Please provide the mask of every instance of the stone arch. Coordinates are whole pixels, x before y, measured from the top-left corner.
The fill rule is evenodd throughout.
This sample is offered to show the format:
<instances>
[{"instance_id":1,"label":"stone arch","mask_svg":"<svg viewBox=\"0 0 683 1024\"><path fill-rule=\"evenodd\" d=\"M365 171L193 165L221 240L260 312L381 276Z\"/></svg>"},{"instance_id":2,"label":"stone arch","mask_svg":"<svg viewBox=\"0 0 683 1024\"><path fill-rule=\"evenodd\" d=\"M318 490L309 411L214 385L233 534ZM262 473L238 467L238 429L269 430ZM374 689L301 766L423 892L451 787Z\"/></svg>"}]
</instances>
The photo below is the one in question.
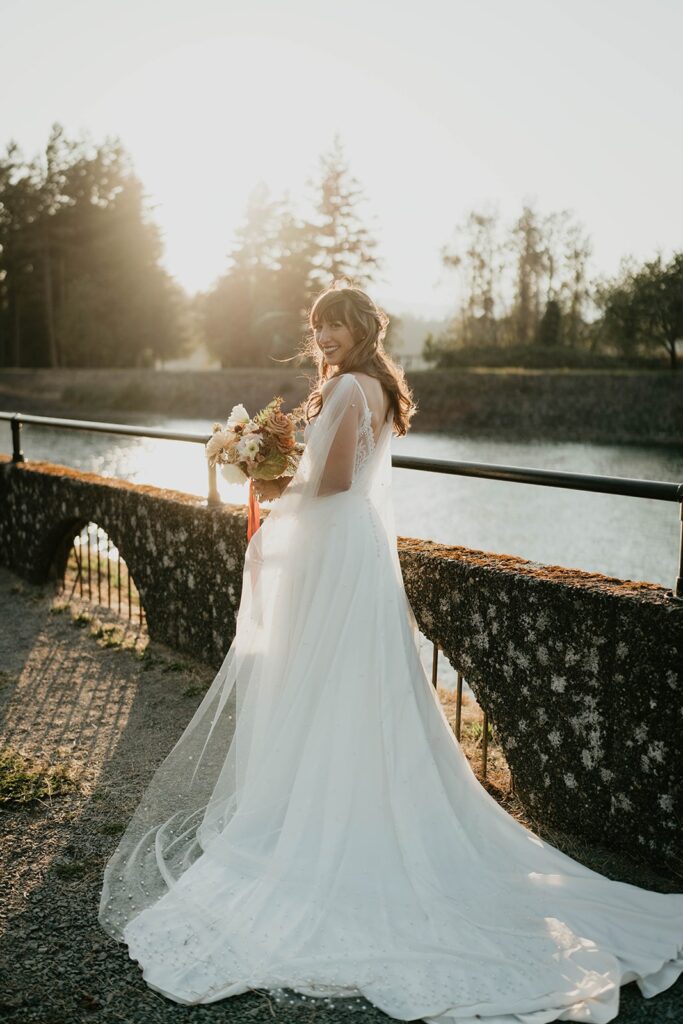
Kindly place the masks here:
<instances>
[{"instance_id":1,"label":"stone arch","mask_svg":"<svg viewBox=\"0 0 683 1024\"><path fill-rule=\"evenodd\" d=\"M121 566L125 567L126 600L122 603L128 606L128 618L133 618L131 598L137 606L136 614L141 624L146 617L142 592L138 582L141 575L124 555L128 550L134 559L134 547L126 543L125 528L118 527L111 530L107 528L108 516L89 516L82 514L60 519L53 523L38 540L35 550L33 570L35 582L52 582L56 588L68 577L69 561L77 540L90 525L94 523L96 540L94 558L95 582L88 576L87 595L83 594L85 577L82 573L79 590L81 595L99 605L103 605L121 612L121 593L122 575ZM102 533L106 542L106 559L110 559L112 548L116 553L116 566L117 596L113 601L110 567L107 561L106 590L106 600L103 599L103 574L100 542ZM89 557L92 553L91 530L88 535ZM87 565L90 569L90 557Z\"/></svg>"}]
</instances>

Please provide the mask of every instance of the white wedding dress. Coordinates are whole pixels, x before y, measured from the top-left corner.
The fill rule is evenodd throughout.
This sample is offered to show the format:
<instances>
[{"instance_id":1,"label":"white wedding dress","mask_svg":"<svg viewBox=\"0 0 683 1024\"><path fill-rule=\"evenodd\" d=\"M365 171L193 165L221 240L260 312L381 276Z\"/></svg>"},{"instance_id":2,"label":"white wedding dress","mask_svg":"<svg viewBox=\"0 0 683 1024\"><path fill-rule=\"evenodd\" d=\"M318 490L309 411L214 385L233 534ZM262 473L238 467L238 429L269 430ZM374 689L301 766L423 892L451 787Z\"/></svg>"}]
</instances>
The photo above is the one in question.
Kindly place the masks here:
<instances>
[{"instance_id":1,"label":"white wedding dress","mask_svg":"<svg viewBox=\"0 0 683 1024\"><path fill-rule=\"evenodd\" d=\"M403 587L391 501L391 413L375 440L363 387L352 373L335 380L316 419L306 427L306 447L294 479L248 544L235 637L214 681L175 747L155 773L106 868L100 906L100 925L126 945L149 987L180 1004L207 1004L257 988L280 998L322 998L357 1005L368 1000L393 1018L453 1024L612 1020L618 1013L620 986L634 979L647 998L671 986L683 969L683 894L661 894L605 878L562 853L512 819L478 783L449 726L418 654L418 628Z\"/></svg>"}]
</instances>

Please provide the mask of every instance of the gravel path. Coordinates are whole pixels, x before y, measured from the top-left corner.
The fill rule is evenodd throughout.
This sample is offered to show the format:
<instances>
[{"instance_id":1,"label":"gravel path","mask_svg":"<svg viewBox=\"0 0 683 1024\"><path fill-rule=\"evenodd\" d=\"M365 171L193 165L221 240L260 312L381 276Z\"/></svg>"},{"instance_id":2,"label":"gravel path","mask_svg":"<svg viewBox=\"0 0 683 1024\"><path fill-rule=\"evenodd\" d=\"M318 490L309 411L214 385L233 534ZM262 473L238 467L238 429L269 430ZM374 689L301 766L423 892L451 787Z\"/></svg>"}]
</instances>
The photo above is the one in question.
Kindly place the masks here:
<instances>
[{"instance_id":1,"label":"gravel path","mask_svg":"<svg viewBox=\"0 0 683 1024\"><path fill-rule=\"evenodd\" d=\"M173 746L215 675L213 669L137 634L135 627L122 627L117 617L78 601L60 611L63 604L49 586L36 588L0 567L0 747L11 746L28 755L69 762L78 773L78 787L74 791L23 807L11 805L0 814L0 1019L20 1024L79 1024L83 1022L141 1024L282 1020L343 1022L362 1014L363 1021L391 1019L365 1001L351 1009L273 1005L264 993L252 992L203 1007L183 1007L146 988L139 967L122 947L100 929L97 914L103 869L152 772ZM619 1024L683 1022L683 978L676 985L652 1000L644 1000L633 983L622 989Z\"/></svg>"}]
</instances>

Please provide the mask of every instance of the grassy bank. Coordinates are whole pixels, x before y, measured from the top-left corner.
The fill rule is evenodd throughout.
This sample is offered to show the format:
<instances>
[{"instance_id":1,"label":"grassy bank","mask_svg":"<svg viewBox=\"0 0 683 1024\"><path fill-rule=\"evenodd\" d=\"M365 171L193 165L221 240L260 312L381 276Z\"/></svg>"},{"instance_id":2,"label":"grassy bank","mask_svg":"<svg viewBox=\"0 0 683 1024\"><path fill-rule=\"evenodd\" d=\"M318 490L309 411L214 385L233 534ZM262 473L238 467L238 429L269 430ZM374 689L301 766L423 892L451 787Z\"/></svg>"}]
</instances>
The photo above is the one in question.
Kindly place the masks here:
<instances>
[{"instance_id":1,"label":"grassy bank","mask_svg":"<svg viewBox=\"0 0 683 1024\"><path fill-rule=\"evenodd\" d=\"M683 443L683 375L664 370L536 369L470 367L465 369L411 371L407 376L419 409L412 422L412 430L507 439L539 439L609 443ZM274 394L281 394L288 410L304 398L314 371L307 369L240 369L179 372L131 369L115 370L0 370L0 409L52 415L135 421L137 415L149 414L204 419L208 431L213 420L225 420L233 404L243 402L251 413L267 403Z\"/></svg>"}]
</instances>

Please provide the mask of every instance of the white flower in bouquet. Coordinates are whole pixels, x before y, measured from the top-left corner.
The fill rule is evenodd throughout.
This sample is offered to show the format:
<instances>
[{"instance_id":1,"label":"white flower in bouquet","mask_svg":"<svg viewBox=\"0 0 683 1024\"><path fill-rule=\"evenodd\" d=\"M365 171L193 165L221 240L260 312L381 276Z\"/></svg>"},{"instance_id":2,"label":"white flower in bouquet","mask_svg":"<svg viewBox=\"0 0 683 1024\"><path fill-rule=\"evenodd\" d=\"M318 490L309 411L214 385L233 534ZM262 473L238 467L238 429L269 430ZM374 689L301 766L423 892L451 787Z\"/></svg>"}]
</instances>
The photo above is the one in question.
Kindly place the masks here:
<instances>
[{"instance_id":1,"label":"white flower in bouquet","mask_svg":"<svg viewBox=\"0 0 683 1024\"><path fill-rule=\"evenodd\" d=\"M243 484L248 480L248 476L244 473L238 465L234 463L224 463L220 465L221 474L226 481L231 484Z\"/></svg>"},{"instance_id":2,"label":"white flower in bouquet","mask_svg":"<svg viewBox=\"0 0 683 1024\"><path fill-rule=\"evenodd\" d=\"M262 443L261 438L254 434L245 434L237 443L237 450L242 459L253 460L260 450Z\"/></svg>"},{"instance_id":3,"label":"white flower in bouquet","mask_svg":"<svg viewBox=\"0 0 683 1024\"><path fill-rule=\"evenodd\" d=\"M229 449L234 443L236 435L231 431L223 429L215 429L219 426L214 424L214 432L206 446L206 452L207 456L214 457L224 449Z\"/></svg>"},{"instance_id":4,"label":"white flower in bouquet","mask_svg":"<svg viewBox=\"0 0 683 1024\"><path fill-rule=\"evenodd\" d=\"M232 409L226 424L226 429L230 430L235 426L240 425L244 425L249 422L250 416L242 403L235 405Z\"/></svg>"}]
</instances>

